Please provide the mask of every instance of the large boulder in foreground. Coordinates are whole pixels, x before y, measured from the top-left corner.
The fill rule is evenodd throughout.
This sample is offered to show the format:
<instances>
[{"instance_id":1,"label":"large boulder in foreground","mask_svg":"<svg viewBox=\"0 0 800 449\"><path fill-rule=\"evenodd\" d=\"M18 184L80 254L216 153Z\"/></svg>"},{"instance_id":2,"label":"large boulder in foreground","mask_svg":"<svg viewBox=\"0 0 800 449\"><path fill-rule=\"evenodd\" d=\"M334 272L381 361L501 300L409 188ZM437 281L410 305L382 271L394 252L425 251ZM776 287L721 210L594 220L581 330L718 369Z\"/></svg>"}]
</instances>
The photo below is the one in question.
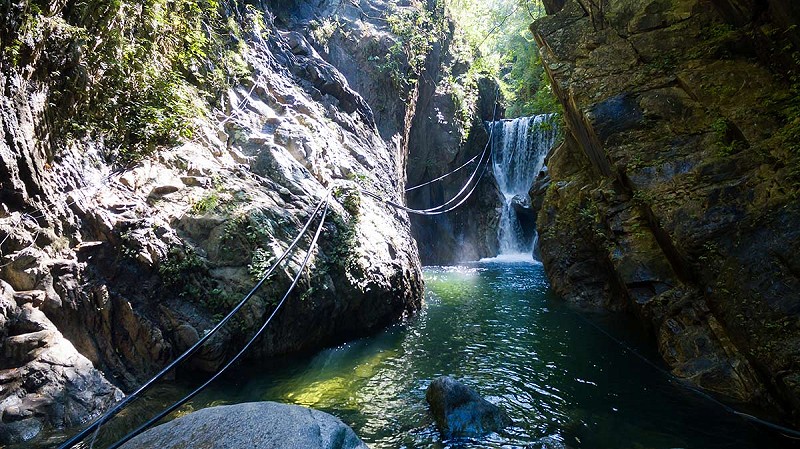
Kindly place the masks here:
<instances>
[{"instance_id":1,"label":"large boulder in foreground","mask_svg":"<svg viewBox=\"0 0 800 449\"><path fill-rule=\"evenodd\" d=\"M444 438L465 437L479 437L492 432L496 432L510 424L510 420L503 410L484 399L473 390L449 376L443 376L434 380L426 391L426 399L429 404L438 428Z\"/></svg>"},{"instance_id":2,"label":"large boulder in foreground","mask_svg":"<svg viewBox=\"0 0 800 449\"><path fill-rule=\"evenodd\" d=\"M336 417L323 412L298 406L267 402L256 402L207 408L174 420L145 432L123 445L121 449L177 449L182 448L209 449L369 449L357 436L353 430Z\"/></svg>"}]
</instances>

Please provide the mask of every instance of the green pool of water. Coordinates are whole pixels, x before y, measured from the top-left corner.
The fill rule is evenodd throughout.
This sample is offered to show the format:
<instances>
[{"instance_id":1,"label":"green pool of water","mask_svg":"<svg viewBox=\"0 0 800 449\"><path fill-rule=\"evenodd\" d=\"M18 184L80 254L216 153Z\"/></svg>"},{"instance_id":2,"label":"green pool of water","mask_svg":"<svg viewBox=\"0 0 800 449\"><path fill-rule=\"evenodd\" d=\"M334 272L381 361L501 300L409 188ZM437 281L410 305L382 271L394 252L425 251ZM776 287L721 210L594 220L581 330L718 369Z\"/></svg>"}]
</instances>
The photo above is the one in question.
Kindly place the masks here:
<instances>
[{"instance_id":1,"label":"green pool of water","mask_svg":"<svg viewBox=\"0 0 800 449\"><path fill-rule=\"evenodd\" d=\"M574 310L551 293L541 265L529 263L502 263L484 262L462 267L426 267L426 305L421 315L374 336L310 355L245 367L199 396L187 410L221 404L265 400L293 403L328 411L350 425L372 449L421 448L704 448L786 448L790 441L726 412L719 405L681 386L641 357L658 360L641 334L619 324L623 319L616 315L585 314ZM427 409L424 390L433 378L445 374L455 376L507 411L515 424L501 433L470 441L441 441ZM177 395L183 388L166 389L162 398ZM623 347L609 335L626 342Z\"/></svg>"},{"instance_id":2,"label":"green pool of water","mask_svg":"<svg viewBox=\"0 0 800 449\"><path fill-rule=\"evenodd\" d=\"M242 380L224 383L205 393L197 402L231 403L258 400L273 400L304 405L333 413L352 427L372 449L464 447L468 448L532 447L559 448L752 448L778 447L787 442L724 411L716 404L677 384L662 372L632 353L629 348L654 361L658 356L646 350L651 345L634 331L615 324L618 316L582 315L552 295L541 266L529 263L500 263L484 262L462 267L426 267L426 305L424 311L405 325L397 326L376 336L319 352L313 356L250 367L235 377ZM507 411L514 421L514 426L479 441L442 442L427 410L424 390L432 379L445 374L455 376ZM626 349L599 329L625 341Z\"/></svg>"}]
</instances>

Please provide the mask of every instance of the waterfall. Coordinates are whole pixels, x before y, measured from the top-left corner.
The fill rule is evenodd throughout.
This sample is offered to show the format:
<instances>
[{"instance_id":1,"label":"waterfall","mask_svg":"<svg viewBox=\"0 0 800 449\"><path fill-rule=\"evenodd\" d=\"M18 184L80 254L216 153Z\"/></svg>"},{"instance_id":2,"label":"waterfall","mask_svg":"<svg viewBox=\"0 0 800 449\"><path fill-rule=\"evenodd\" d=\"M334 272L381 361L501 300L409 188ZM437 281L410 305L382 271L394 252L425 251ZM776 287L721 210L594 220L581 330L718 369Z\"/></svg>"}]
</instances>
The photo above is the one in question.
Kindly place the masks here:
<instances>
[{"instance_id":1,"label":"waterfall","mask_svg":"<svg viewBox=\"0 0 800 449\"><path fill-rule=\"evenodd\" d=\"M493 173L503 201L498 231L499 255L524 255L531 257L536 236L535 226L524 226L520 221L519 213L535 214L530 208L529 190L543 166L545 157L554 145L557 137L556 123L554 113L493 122L489 124L493 130L493 154L492 161Z\"/></svg>"}]
</instances>

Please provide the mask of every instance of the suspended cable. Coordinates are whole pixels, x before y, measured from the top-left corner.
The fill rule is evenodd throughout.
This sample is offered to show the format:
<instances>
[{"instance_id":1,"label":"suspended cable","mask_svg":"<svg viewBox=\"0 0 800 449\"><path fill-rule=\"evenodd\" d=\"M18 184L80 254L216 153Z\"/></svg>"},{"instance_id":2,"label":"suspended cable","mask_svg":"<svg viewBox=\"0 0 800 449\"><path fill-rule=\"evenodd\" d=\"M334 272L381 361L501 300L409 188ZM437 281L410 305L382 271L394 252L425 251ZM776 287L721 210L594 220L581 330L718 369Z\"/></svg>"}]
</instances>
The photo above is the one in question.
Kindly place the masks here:
<instances>
[{"instance_id":1,"label":"suspended cable","mask_svg":"<svg viewBox=\"0 0 800 449\"><path fill-rule=\"evenodd\" d=\"M447 209L436 211L416 210L399 204L390 200L385 200L377 194L361 188L361 192L394 208L399 209L411 214L431 216L435 215L439 215L450 212L456 209L469 199L473 192L477 189L479 182L477 182L466 196L457 204ZM485 163L481 178L485 173L485 171L488 167L488 163Z\"/></svg>"},{"instance_id":2,"label":"suspended cable","mask_svg":"<svg viewBox=\"0 0 800 449\"><path fill-rule=\"evenodd\" d=\"M439 177L424 183L405 189L406 192L412 191L431 184L446 178L459 171L467 166L476 160L481 154L476 154L475 156L466 162L462 165L448 173L445 174Z\"/></svg>"},{"instance_id":3,"label":"suspended cable","mask_svg":"<svg viewBox=\"0 0 800 449\"><path fill-rule=\"evenodd\" d=\"M412 191L431 184L446 178L466 167L480 157L484 153L482 152L455 169L439 177L418 185L405 189L406 192ZM496 119L496 114L499 97L499 87L497 87L492 117L492 124ZM490 130L489 141L485 147L484 152L492 140L492 134L494 130L494 125Z\"/></svg>"},{"instance_id":4,"label":"suspended cable","mask_svg":"<svg viewBox=\"0 0 800 449\"><path fill-rule=\"evenodd\" d=\"M499 96L499 86L496 90L496 94L492 120L492 125L490 129L489 138L480 157L478 164L462 188L449 200L441 205L426 209L413 209L390 200L386 200L376 193L360 188L363 193L394 208L402 210L408 213L419 215L438 215L453 211L464 203L469 199L476 189L484 175L492 156L494 126ZM468 188L469 190L463 198L460 197ZM447 207L457 201L454 207ZM477 176L479 172L481 176Z\"/></svg>"},{"instance_id":5,"label":"suspended cable","mask_svg":"<svg viewBox=\"0 0 800 449\"><path fill-rule=\"evenodd\" d=\"M232 318L252 297L296 245L308 229L317 213L324 203L323 223L327 212L330 193L330 188L324 198L317 205L299 234L285 251L273 264L250 292L222 320L191 347L135 391L126 397L105 413L97 420L61 445L58 449L68 449L84 439L89 433L98 429L106 422L115 416L128 404L137 398L176 366L194 353ZM494 126L492 126L487 144L482 152L477 166L465 184L455 196L443 204L432 208L420 210L412 209L392 201L383 199L379 195L362 188L363 193L398 209L417 215L437 215L447 213L459 207L469 199L476 189L485 173L492 155L492 145ZM257 336L261 334L294 287L298 278L296 278L289 290L273 313L253 338L234 359L198 389L181 402L142 426L112 448L116 448L190 399L216 378L248 349ZM492 121L495 121L499 95L499 87L496 92ZM312 244L316 243L322 224L321 222ZM424 185L428 185L450 175L445 175ZM472 162L472 160L453 171L457 171ZM458 199L468 188L469 190L464 198ZM458 200L454 207L446 207ZM480 175L472 185L479 171ZM304 266L310 256L307 255ZM485 158L488 150L489 158ZM421 185L411 189L422 187Z\"/></svg>"},{"instance_id":6,"label":"suspended cable","mask_svg":"<svg viewBox=\"0 0 800 449\"><path fill-rule=\"evenodd\" d=\"M264 331L283 305L296 286L310 259L313 249L316 245L324 225L329 203L329 193L325 198L325 207L323 211L321 219L307 253L290 286L272 313L248 342L231 360L204 383L190 393L174 403L169 407L158 414L113 444L107 449L116 449L168 415L187 402L203 390L236 362L252 345Z\"/></svg>"},{"instance_id":7,"label":"suspended cable","mask_svg":"<svg viewBox=\"0 0 800 449\"><path fill-rule=\"evenodd\" d=\"M318 203L300 232L283 253L272 265L265 274L253 288L232 310L198 341L136 390L124 398L95 421L80 432L59 446L59 449L68 449L73 447L96 429L115 416L128 404L138 397L180 363L193 354L231 319L252 298L280 264L289 254L309 228L314 218L324 204L327 209L328 199L330 192L330 188L323 199Z\"/></svg>"},{"instance_id":8,"label":"suspended cable","mask_svg":"<svg viewBox=\"0 0 800 449\"><path fill-rule=\"evenodd\" d=\"M492 133L490 132L489 140L481 154L481 158L478 164L462 188L448 201L441 205L427 209L419 210L419 212L431 212L439 210L448 206L459 199L459 197L470 187L474 180L477 185L480 181L485 171L481 172L481 165L483 163L486 156L488 153L489 158L486 158L486 164L490 160L492 155L491 146ZM476 176L480 171L481 175L476 180ZM467 196L468 198L474 190L474 187ZM464 203L462 202L458 204ZM493 126L492 131L493 133Z\"/></svg>"},{"instance_id":9,"label":"suspended cable","mask_svg":"<svg viewBox=\"0 0 800 449\"><path fill-rule=\"evenodd\" d=\"M664 375L671 381L703 397L719 406L726 411L742 418L770 428L776 431L785 437L793 439L800 439L800 431L776 424L739 411L715 398L707 393L693 386L683 382L677 382L674 375L661 367L631 347L612 335L610 333L575 310L569 309L580 319L594 328L650 366Z\"/></svg>"}]
</instances>

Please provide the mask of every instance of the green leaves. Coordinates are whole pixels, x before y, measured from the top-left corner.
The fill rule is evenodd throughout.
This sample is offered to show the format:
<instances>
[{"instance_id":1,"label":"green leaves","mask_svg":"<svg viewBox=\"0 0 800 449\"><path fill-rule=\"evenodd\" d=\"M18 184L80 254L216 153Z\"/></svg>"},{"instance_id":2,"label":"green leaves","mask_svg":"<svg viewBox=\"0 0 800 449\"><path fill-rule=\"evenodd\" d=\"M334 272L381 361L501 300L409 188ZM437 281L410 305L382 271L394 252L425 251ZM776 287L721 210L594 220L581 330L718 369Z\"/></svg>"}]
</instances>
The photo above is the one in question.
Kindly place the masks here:
<instances>
[{"instance_id":1,"label":"green leaves","mask_svg":"<svg viewBox=\"0 0 800 449\"><path fill-rule=\"evenodd\" d=\"M552 91L541 61L536 45L528 28L531 22L544 13L540 0L502 0L495 2L485 2L478 0L449 0L448 5L453 16L465 33L476 57L473 65L492 74L498 81L507 104L506 115L510 117L523 116L560 111L560 106Z\"/></svg>"},{"instance_id":2,"label":"green leaves","mask_svg":"<svg viewBox=\"0 0 800 449\"><path fill-rule=\"evenodd\" d=\"M383 57L375 56L371 59L376 62L378 69L386 73L391 77L393 85L400 91L405 91L416 81L423 71L425 63L434 43L438 41L444 26L443 17L437 17L426 9L420 4L413 4L408 7L396 7L392 13L386 19L392 31L397 37L397 41L389 47L389 52Z\"/></svg>"},{"instance_id":3,"label":"green leaves","mask_svg":"<svg viewBox=\"0 0 800 449\"><path fill-rule=\"evenodd\" d=\"M223 91L251 72L242 55L244 51L239 23L235 18L252 12L243 13L232 0L87 0L75 3L56 14L31 7L25 10L0 58L13 67L28 64L48 77L53 93L53 110L60 112L54 127L66 138L101 140L109 151L107 158L120 166L135 162L162 147L193 137L195 118L204 116ZM40 47L55 35L64 54L49 57L54 60L65 58L71 66L55 68L47 66L48 60L32 50Z\"/></svg>"}]
</instances>

